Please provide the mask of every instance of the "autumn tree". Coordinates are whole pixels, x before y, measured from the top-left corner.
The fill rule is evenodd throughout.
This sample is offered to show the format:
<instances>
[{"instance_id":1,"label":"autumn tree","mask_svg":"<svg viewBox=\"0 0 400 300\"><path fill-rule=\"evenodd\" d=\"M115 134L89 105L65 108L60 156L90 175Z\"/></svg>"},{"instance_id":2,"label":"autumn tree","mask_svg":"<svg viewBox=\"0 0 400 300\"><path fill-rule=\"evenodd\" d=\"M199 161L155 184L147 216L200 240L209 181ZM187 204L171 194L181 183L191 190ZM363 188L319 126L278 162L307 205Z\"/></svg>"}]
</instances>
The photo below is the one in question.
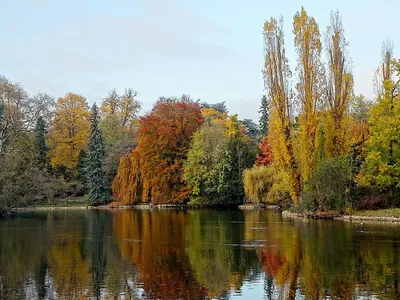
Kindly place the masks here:
<instances>
[{"instance_id":1,"label":"autumn tree","mask_svg":"<svg viewBox=\"0 0 400 300\"><path fill-rule=\"evenodd\" d=\"M259 123L260 132L263 137L268 135L268 125L270 113L270 107L268 99L266 95L263 95L261 99L260 109L259 112L260 116Z\"/></svg>"},{"instance_id":2,"label":"autumn tree","mask_svg":"<svg viewBox=\"0 0 400 300\"><path fill-rule=\"evenodd\" d=\"M124 94L120 94L114 89L109 92L107 97L104 98L101 107L102 117L99 124L100 129L105 142L106 153L103 164L103 168L105 175L105 183L108 189L111 191L112 182L117 173L118 166L120 161L120 157L125 156L133 150L137 144L136 141L135 134L138 128L139 120L138 113L140 109L141 105L137 98L137 93L131 89L126 89Z\"/></svg>"},{"instance_id":3,"label":"autumn tree","mask_svg":"<svg viewBox=\"0 0 400 300\"><path fill-rule=\"evenodd\" d=\"M392 55L392 48L386 45L383 49L381 75L384 81L381 84L384 88L378 96L377 104L372 107L369 120L370 126L370 137L367 142L367 146L369 151L365 164L365 175L368 181L372 184L377 185L383 189L387 189L392 197L396 189L400 184L400 168L399 164L400 158L400 100L399 94L400 88L400 81L396 79L400 77L400 61L391 59Z\"/></svg>"},{"instance_id":4,"label":"autumn tree","mask_svg":"<svg viewBox=\"0 0 400 300\"><path fill-rule=\"evenodd\" d=\"M78 161L78 157L81 150L85 149L89 132L89 118L88 105L85 98L76 94L69 93L64 97L60 97L57 102L55 119L50 131L49 142L51 149L50 153L51 163L54 168L59 167L63 167L70 170L75 168Z\"/></svg>"},{"instance_id":5,"label":"autumn tree","mask_svg":"<svg viewBox=\"0 0 400 300\"><path fill-rule=\"evenodd\" d=\"M295 156L293 144L293 133L291 127L291 123L293 100L291 96L290 83L291 72L289 67L284 44L283 19L279 20L272 18L264 23L264 52L265 60L263 73L264 77L264 84L271 107L271 113L269 121L269 138L277 167L288 175L291 194L294 201L298 201L302 188L302 183L300 175L299 165Z\"/></svg>"},{"instance_id":6,"label":"autumn tree","mask_svg":"<svg viewBox=\"0 0 400 300\"><path fill-rule=\"evenodd\" d=\"M134 121L137 113L140 108L140 104L139 103L136 99L137 95L137 92L131 89L126 89L124 94L122 96L121 105L121 109L122 125L131 127L133 124L132 122Z\"/></svg>"},{"instance_id":7,"label":"autumn tree","mask_svg":"<svg viewBox=\"0 0 400 300\"><path fill-rule=\"evenodd\" d=\"M319 124L317 110L319 101L321 96L321 75L322 67L320 58L321 52L320 30L317 23L313 17L309 16L303 7L301 11L296 13L293 20L293 28L295 49L298 55L298 64L297 68L298 80L296 87L297 91L297 96L300 105L299 124L299 156L301 175L304 181L308 180L316 167L317 161L317 151L319 147L317 136L318 122Z\"/></svg>"},{"instance_id":8,"label":"autumn tree","mask_svg":"<svg viewBox=\"0 0 400 300\"><path fill-rule=\"evenodd\" d=\"M272 153L272 151L267 138L265 136L260 143L258 145L259 152L256 156L256 165L259 166L267 166L270 164L271 164L273 158Z\"/></svg>"},{"instance_id":9,"label":"autumn tree","mask_svg":"<svg viewBox=\"0 0 400 300\"><path fill-rule=\"evenodd\" d=\"M138 147L129 157L122 160L116 177L113 184L113 192L117 199L122 199L117 195L121 195L119 190L127 180L127 177L135 178L137 181L130 181L131 185L139 187L136 191L140 191L141 195L129 199L131 203L135 199L139 199L142 201L150 201L154 204L161 203L181 203L187 201L189 196L190 191L183 179L183 165L190 147L191 139L194 133L201 125L204 122L199 105L186 96L179 99L171 98L160 98L150 113L141 118L140 123L140 128L138 132ZM121 169L124 167L129 169L127 170Z\"/></svg>"},{"instance_id":10,"label":"autumn tree","mask_svg":"<svg viewBox=\"0 0 400 300\"><path fill-rule=\"evenodd\" d=\"M88 188L88 201L89 205L95 206L107 203L109 197L105 186L103 169L102 168L102 163L105 153L104 144L101 133L98 126L99 122L99 112L96 104L93 104L90 119L91 122L90 127L90 133L87 145L86 169L85 171L87 180Z\"/></svg>"},{"instance_id":11,"label":"autumn tree","mask_svg":"<svg viewBox=\"0 0 400 300\"><path fill-rule=\"evenodd\" d=\"M348 134L350 135L349 139L350 143L350 160L352 167L353 175L359 177L364 175L360 173L362 164L364 163L367 155L367 147L364 146L369 137L370 125L368 121L369 117L370 111L373 105L372 101L368 100L364 95L358 95L353 97L350 104L350 113Z\"/></svg>"},{"instance_id":12,"label":"autumn tree","mask_svg":"<svg viewBox=\"0 0 400 300\"><path fill-rule=\"evenodd\" d=\"M139 122L138 113L141 107L141 105L137 98L138 93L132 89L125 89L124 94L120 95L115 89L110 91L107 97L102 101L101 109L103 117L100 123L100 127L103 133L104 138L111 148L113 146L121 139L128 138L129 135Z\"/></svg>"},{"instance_id":13,"label":"autumn tree","mask_svg":"<svg viewBox=\"0 0 400 300\"><path fill-rule=\"evenodd\" d=\"M347 150L346 139L347 128L345 123L345 119L353 92L353 77L351 73L351 60L348 53L348 43L344 35L344 31L342 21L339 12L331 12L330 20L330 24L327 29L326 36L326 51L328 60L327 67L325 95L328 111L325 117L329 120L324 123L331 128L325 128L326 137L325 140L325 147L326 157L329 158L345 154Z\"/></svg>"},{"instance_id":14,"label":"autumn tree","mask_svg":"<svg viewBox=\"0 0 400 300\"><path fill-rule=\"evenodd\" d=\"M230 167L230 158L228 155L228 140L225 128L218 124L209 124L205 123L194 135L191 147L188 153L188 157L184 165L184 177L188 184L191 190L191 203L196 204L224 204L226 199L224 194L225 190L226 181L224 176L226 172Z\"/></svg>"}]
</instances>

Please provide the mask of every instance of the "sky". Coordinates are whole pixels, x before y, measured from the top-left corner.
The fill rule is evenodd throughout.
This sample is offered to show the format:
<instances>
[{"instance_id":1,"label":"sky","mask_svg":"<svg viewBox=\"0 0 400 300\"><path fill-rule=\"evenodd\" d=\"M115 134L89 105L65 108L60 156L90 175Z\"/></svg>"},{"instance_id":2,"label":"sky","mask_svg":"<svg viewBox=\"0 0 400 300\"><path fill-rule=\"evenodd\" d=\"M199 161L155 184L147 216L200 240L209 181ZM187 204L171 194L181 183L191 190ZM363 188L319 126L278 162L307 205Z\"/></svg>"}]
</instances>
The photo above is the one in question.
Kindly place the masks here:
<instances>
[{"instance_id":1,"label":"sky","mask_svg":"<svg viewBox=\"0 0 400 300\"><path fill-rule=\"evenodd\" d=\"M132 88L138 91L144 112L151 110L153 103L161 96L177 96L188 94L193 98L212 103L225 101L230 113L239 114L239 118L250 118L257 121L260 100L264 92L262 73L263 63L263 24L267 18L283 16L286 47L290 65L294 72L298 59L294 51L292 28L293 15L304 6L309 15L314 17L318 23L322 35L326 30L331 10L340 10L351 57L355 82L355 92L373 99L373 72L379 64L383 39L391 39L394 45L394 57L400 57L400 38L397 13L400 9L400 0L347 0L325 1L309 0L299 1L241 0L10 0L0 0L0 26L1 30L0 47L0 74L15 82L20 82L30 94L45 92L57 98L71 92L85 96L90 104L94 102L100 103L110 90L115 88L122 93L125 88Z\"/></svg>"}]
</instances>

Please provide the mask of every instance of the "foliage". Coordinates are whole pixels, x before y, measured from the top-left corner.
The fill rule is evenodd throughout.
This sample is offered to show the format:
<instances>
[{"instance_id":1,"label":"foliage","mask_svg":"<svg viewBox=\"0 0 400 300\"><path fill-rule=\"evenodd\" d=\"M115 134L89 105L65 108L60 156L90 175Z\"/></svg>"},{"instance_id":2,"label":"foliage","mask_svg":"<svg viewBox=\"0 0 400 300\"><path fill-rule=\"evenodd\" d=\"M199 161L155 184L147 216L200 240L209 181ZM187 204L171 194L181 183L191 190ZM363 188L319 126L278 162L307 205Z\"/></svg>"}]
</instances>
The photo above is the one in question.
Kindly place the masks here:
<instances>
[{"instance_id":1,"label":"foliage","mask_svg":"<svg viewBox=\"0 0 400 300\"><path fill-rule=\"evenodd\" d=\"M243 127L244 125L245 134L250 138L254 140L256 140L259 138L260 134L260 130L258 126L253 120L249 119L244 119L240 121L240 123Z\"/></svg>"},{"instance_id":2,"label":"foliage","mask_svg":"<svg viewBox=\"0 0 400 300\"><path fill-rule=\"evenodd\" d=\"M354 118L356 120L360 122L368 120L369 112L372 106L373 106L373 102L367 99L364 95L360 94L352 98L352 100L350 103L350 110L351 114Z\"/></svg>"},{"instance_id":3,"label":"foliage","mask_svg":"<svg viewBox=\"0 0 400 300\"><path fill-rule=\"evenodd\" d=\"M390 195L393 196L396 188L400 186L400 113L400 81L395 81L392 76L395 72L398 78L400 74L400 62L387 60L391 55L389 48L383 58L382 76L384 80L383 85L384 91L378 98L377 104L371 108L369 120L370 126L370 136L367 142L368 154L365 163L365 178L371 184L379 186L380 188L389 190Z\"/></svg>"},{"instance_id":4,"label":"foliage","mask_svg":"<svg viewBox=\"0 0 400 300\"><path fill-rule=\"evenodd\" d=\"M250 142L244 137L239 136L239 137L230 138L228 142L228 150L230 162L230 168L226 170L224 177L226 181L224 195L226 199L224 203L231 204L242 204L244 201L244 195L243 174L244 170L253 166L254 164L254 159L256 155L257 149L256 145L254 143Z\"/></svg>"},{"instance_id":5,"label":"foliage","mask_svg":"<svg viewBox=\"0 0 400 300\"><path fill-rule=\"evenodd\" d=\"M129 200L130 202L140 198L143 201L150 201L154 204L161 203L180 203L188 201L190 190L186 185L183 178L183 165L190 147L191 139L194 133L201 125L204 122L199 105L186 96L184 96L180 99L170 98L160 98L150 113L141 118L140 127L138 134L138 146L137 150L138 159L138 163L133 164L133 168L129 170L119 170L113 185L113 192L117 199L122 200L117 196L122 194L119 189L123 187L128 177L135 177L141 181L131 182L132 186L142 186L141 195L136 196ZM132 164L125 162L119 167L130 167Z\"/></svg>"},{"instance_id":6,"label":"foliage","mask_svg":"<svg viewBox=\"0 0 400 300\"><path fill-rule=\"evenodd\" d=\"M87 179L88 191L88 201L89 205L98 206L96 205L107 204L109 196L106 189L104 179L104 175L102 165L102 161L104 157L105 153L104 144L101 133L98 127L99 121L99 112L96 104L93 104L90 119L91 119L90 132L87 147L87 152L85 173Z\"/></svg>"},{"instance_id":7,"label":"foliage","mask_svg":"<svg viewBox=\"0 0 400 300\"><path fill-rule=\"evenodd\" d=\"M317 105L321 95L320 85L321 79L321 63L320 59L321 49L320 33L318 25L314 18L308 15L303 7L301 11L296 13L293 20L293 29L295 46L298 56L298 63L297 70L298 74L297 93L297 97L300 103L299 124L299 152L298 156L301 175L303 182L308 180L315 169L317 161L317 150L319 146L317 136L318 120Z\"/></svg>"},{"instance_id":8,"label":"foliage","mask_svg":"<svg viewBox=\"0 0 400 300\"><path fill-rule=\"evenodd\" d=\"M400 121L400 103L398 100L394 101L390 99L378 99L378 103L371 109L371 113L369 121L371 125L370 130L370 137L367 142L367 146L369 151L365 164L365 174L367 179L371 184L375 184L383 188L388 188L400 185L399 174L400 176L400 149L399 145Z\"/></svg>"},{"instance_id":9,"label":"foliage","mask_svg":"<svg viewBox=\"0 0 400 300\"><path fill-rule=\"evenodd\" d=\"M206 102L199 103L202 109L202 110L209 109L210 109L214 110L220 114L227 114L228 112L227 107L226 109L225 101L223 102L216 103L214 104L210 104Z\"/></svg>"},{"instance_id":10,"label":"foliage","mask_svg":"<svg viewBox=\"0 0 400 300\"><path fill-rule=\"evenodd\" d=\"M114 179L117 174L119 164L121 158L125 157L135 149L136 145L136 139L132 136L128 135L123 138L118 140L113 146L108 148L102 164L103 166L104 178L104 182L107 189L111 194L112 187L112 183Z\"/></svg>"},{"instance_id":11,"label":"foliage","mask_svg":"<svg viewBox=\"0 0 400 300\"><path fill-rule=\"evenodd\" d=\"M184 177L191 191L191 203L196 204L222 204L226 201L224 193L226 182L224 177L227 169L231 168L228 153L228 139L226 136L225 130L221 125L215 124L206 124L194 134L191 147L188 153L187 159L184 165Z\"/></svg>"},{"instance_id":12,"label":"foliage","mask_svg":"<svg viewBox=\"0 0 400 300\"><path fill-rule=\"evenodd\" d=\"M351 170L348 159L344 157L338 157L320 163L310 179L307 183L303 196L304 198L304 206L309 209L316 208L322 211L331 210L338 210L343 211L349 199L349 190L352 178L351 175Z\"/></svg>"},{"instance_id":13,"label":"foliage","mask_svg":"<svg viewBox=\"0 0 400 300\"><path fill-rule=\"evenodd\" d=\"M250 169L246 169L243 174L244 186L245 193L247 201L252 202L257 204L264 203L269 203L280 204L290 198L289 189L282 173L277 172L276 168L273 166L263 166L257 167L257 166Z\"/></svg>"},{"instance_id":14,"label":"foliage","mask_svg":"<svg viewBox=\"0 0 400 300\"><path fill-rule=\"evenodd\" d=\"M133 128L137 123L138 118L137 115L141 107L140 103L137 99L137 92L132 89L125 89L124 94L120 95L115 89L110 91L108 96L104 99L101 106L101 110L106 116L112 116L111 120L107 120L108 126L105 127L111 131L116 129L117 127L129 129ZM112 135L107 133L106 135L111 139L115 138Z\"/></svg>"},{"instance_id":15,"label":"foliage","mask_svg":"<svg viewBox=\"0 0 400 300\"><path fill-rule=\"evenodd\" d=\"M37 154L37 160L38 166L42 169L46 168L47 164L47 156L48 148L46 144L45 136L46 132L46 125L44 119L41 117L39 117L35 128L35 143Z\"/></svg>"},{"instance_id":16,"label":"foliage","mask_svg":"<svg viewBox=\"0 0 400 300\"><path fill-rule=\"evenodd\" d=\"M131 204L138 203L142 202L143 183L140 171L140 166L139 153L137 149L128 154L121 156L117 172L112 184L112 190L114 198L121 203L126 204Z\"/></svg>"},{"instance_id":17,"label":"foliage","mask_svg":"<svg viewBox=\"0 0 400 300\"><path fill-rule=\"evenodd\" d=\"M332 126L326 130L332 132L331 136L325 138L330 141L331 146L326 149L326 157L329 158L346 154L347 149L346 144L347 127L344 119L348 110L353 91L353 77L351 73L351 60L348 56L348 43L344 35L344 30L341 18L338 12L331 12L330 23L326 32L326 50L328 62L327 67L325 94L327 104L329 117L332 121L325 124Z\"/></svg>"},{"instance_id":18,"label":"foliage","mask_svg":"<svg viewBox=\"0 0 400 300\"><path fill-rule=\"evenodd\" d=\"M294 104L290 89L290 84L291 72L286 54L283 27L283 19L279 20L272 18L264 23L264 38L265 60L263 73L264 77L264 84L271 107L271 113L269 120L268 140L270 141L272 150L277 168L286 174L289 182L291 197L294 202L299 202L302 187L302 183L298 159L295 154L294 139L294 133L292 129L292 111Z\"/></svg>"},{"instance_id":19,"label":"foliage","mask_svg":"<svg viewBox=\"0 0 400 300\"><path fill-rule=\"evenodd\" d=\"M75 169L78 162L78 158L80 151L85 150L89 132L89 118L88 105L85 98L76 94L69 93L63 98L61 97L57 99L55 119L50 130L49 137L51 164L53 168L59 167L63 167L67 169Z\"/></svg>"},{"instance_id":20,"label":"foliage","mask_svg":"<svg viewBox=\"0 0 400 300\"><path fill-rule=\"evenodd\" d=\"M256 165L259 166L266 166L272 163L273 157L271 148L266 137L265 136L259 144L258 147L260 153L256 155Z\"/></svg>"}]
</instances>

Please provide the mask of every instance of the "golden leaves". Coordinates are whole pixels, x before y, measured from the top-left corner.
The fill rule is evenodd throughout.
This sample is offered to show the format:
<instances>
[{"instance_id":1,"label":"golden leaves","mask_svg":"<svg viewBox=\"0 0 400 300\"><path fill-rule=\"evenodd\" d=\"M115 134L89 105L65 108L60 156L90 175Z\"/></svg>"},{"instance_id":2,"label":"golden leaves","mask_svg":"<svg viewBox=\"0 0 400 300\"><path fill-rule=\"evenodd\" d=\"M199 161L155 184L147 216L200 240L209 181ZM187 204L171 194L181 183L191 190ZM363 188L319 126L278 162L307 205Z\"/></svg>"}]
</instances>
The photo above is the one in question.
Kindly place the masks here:
<instances>
[{"instance_id":1,"label":"golden leaves","mask_svg":"<svg viewBox=\"0 0 400 300\"><path fill-rule=\"evenodd\" d=\"M88 105L85 98L76 94L69 93L64 97L60 97L57 102L56 107L56 114L54 122L49 135L49 143L51 147L50 155L51 159L51 163L53 167L62 166L73 170L77 164L80 151L85 149L89 132L89 118Z\"/></svg>"}]
</instances>

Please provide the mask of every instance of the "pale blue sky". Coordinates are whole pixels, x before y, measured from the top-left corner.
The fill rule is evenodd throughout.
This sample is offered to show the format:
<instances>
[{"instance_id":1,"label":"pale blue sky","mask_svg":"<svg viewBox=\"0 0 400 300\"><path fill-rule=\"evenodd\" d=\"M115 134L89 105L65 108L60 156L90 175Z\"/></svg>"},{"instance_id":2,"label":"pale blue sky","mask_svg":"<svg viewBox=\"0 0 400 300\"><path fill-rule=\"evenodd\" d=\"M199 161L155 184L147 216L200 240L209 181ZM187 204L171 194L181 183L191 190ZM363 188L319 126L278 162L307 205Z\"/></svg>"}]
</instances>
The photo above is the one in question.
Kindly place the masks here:
<instances>
[{"instance_id":1,"label":"pale blue sky","mask_svg":"<svg viewBox=\"0 0 400 300\"><path fill-rule=\"evenodd\" d=\"M285 20L285 33L288 56L293 70L296 64L296 56L293 49L292 20L295 13L303 5L309 14L315 17L320 26L321 32L325 32L331 10L340 9L353 63L356 93L362 93L372 98L374 94L372 85L373 73L379 62L382 39L393 39L395 56L399 57L400 41L398 18L400 0L360 1L318 1L314 0L290 1L249 0L245 1L227 0L37 0L0 0L0 25L1 31L0 54L0 73L12 80L21 82L29 93L46 92L56 97L62 96L69 92L79 93L86 97L90 103L97 102L113 87L121 91L127 86L137 90L145 112L150 109L159 96L178 96L184 93L211 103L225 101L231 113L238 113L240 118L252 118L258 121L259 100L263 93L263 83L261 71L263 67L263 54L262 27L266 18L283 16Z\"/></svg>"}]
</instances>

